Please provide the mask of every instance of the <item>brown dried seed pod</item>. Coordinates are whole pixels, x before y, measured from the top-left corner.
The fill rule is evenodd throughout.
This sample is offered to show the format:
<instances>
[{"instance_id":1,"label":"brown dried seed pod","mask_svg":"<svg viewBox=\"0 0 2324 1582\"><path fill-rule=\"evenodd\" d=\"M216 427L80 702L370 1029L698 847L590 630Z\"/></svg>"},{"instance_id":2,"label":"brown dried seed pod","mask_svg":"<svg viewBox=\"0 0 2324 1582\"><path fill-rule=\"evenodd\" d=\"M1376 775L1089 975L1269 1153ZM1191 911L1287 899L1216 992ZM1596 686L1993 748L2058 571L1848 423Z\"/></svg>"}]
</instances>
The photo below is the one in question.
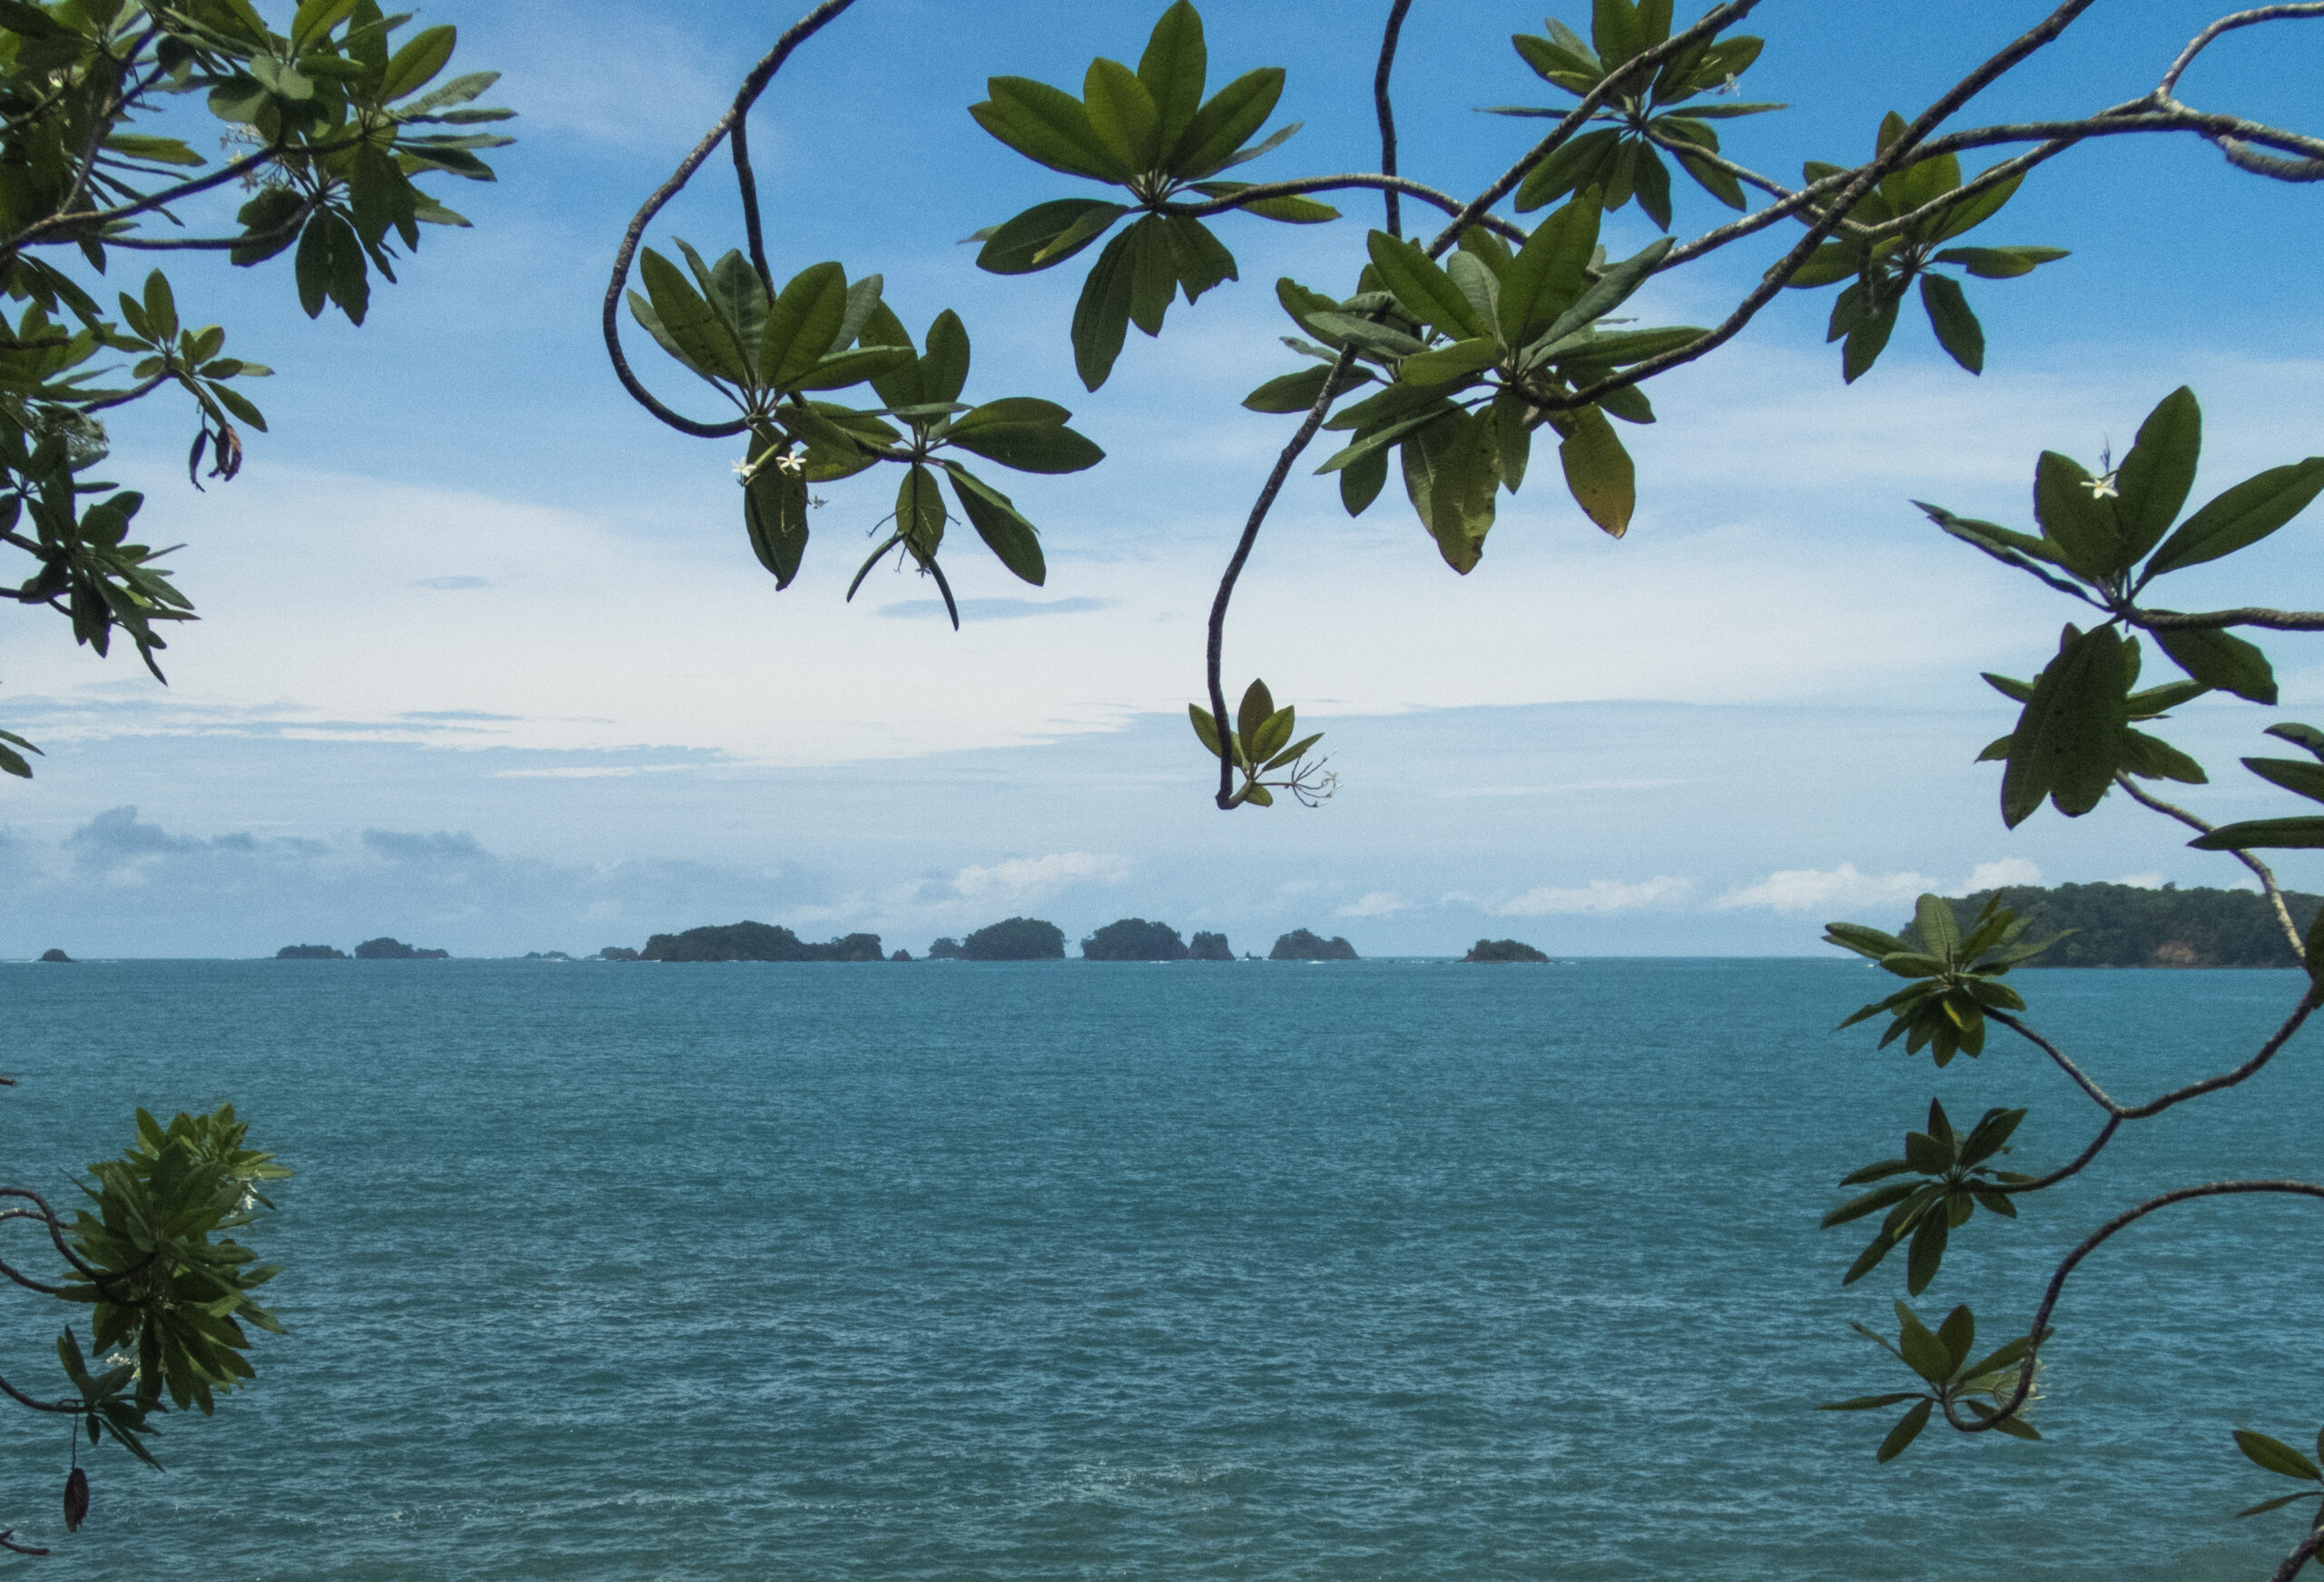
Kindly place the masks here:
<instances>
[{"instance_id":1,"label":"brown dried seed pod","mask_svg":"<svg viewBox=\"0 0 2324 1582\"><path fill-rule=\"evenodd\" d=\"M84 1470L76 1466L70 1471L64 1491L64 1512L68 1532L75 1531L86 1518L90 1503L88 1480Z\"/></svg>"}]
</instances>

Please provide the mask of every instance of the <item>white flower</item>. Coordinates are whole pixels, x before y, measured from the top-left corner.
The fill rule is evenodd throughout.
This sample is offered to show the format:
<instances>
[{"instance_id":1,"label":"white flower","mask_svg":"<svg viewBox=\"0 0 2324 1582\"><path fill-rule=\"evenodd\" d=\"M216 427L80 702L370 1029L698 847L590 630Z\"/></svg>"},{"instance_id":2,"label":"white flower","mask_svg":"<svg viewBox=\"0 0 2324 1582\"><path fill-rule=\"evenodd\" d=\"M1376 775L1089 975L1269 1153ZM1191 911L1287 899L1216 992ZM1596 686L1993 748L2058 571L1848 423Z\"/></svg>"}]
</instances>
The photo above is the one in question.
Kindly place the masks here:
<instances>
[{"instance_id":1,"label":"white flower","mask_svg":"<svg viewBox=\"0 0 2324 1582\"><path fill-rule=\"evenodd\" d=\"M2083 486L2091 489L2094 499L2112 497L2119 498L2119 491L2116 486L2116 473L2109 472L2087 480Z\"/></svg>"}]
</instances>

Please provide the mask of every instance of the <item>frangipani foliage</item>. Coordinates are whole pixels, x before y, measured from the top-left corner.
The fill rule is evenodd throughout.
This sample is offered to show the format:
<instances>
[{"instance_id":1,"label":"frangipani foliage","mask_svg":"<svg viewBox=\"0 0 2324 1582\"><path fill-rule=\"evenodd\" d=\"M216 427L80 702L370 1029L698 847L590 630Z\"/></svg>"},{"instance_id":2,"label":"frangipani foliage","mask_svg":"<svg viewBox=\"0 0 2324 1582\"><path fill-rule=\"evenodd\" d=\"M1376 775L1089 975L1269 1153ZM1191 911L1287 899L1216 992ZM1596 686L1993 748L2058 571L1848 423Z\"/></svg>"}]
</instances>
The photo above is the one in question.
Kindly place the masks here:
<instances>
[{"instance_id":1,"label":"frangipani foliage","mask_svg":"<svg viewBox=\"0 0 2324 1582\"><path fill-rule=\"evenodd\" d=\"M1206 180L1272 152L1300 129L1297 123L1248 143L1273 113L1286 78L1280 67L1247 71L1206 98L1208 65L1202 20L1189 0L1177 0L1157 22L1136 70L1110 58L1092 60L1080 96L1016 75L990 78L986 100L969 111L991 136L1050 170L1123 188L1128 201L1075 197L1045 201L978 234L980 268L1006 276L1045 270L1078 254L1133 212L1139 217L1107 244L1088 274L1071 323L1077 370L1087 388L1096 391L1110 375L1132 321L1149 337L1157 336L1176 292L1191 305L1214 286L1239 278L1235 257L1198 219L1171 211L1172 199L1188 190L1212 199L1231 199L1249 190L1247 183ZM1248 200L1236 207L1267 219L1298 225L1338 219L1339 210L1308 197L1288 195Z\"/></svg>"},{"instance_id":2,"label":"frangipani foliage","mask_svg":"<svg viewBox=\"0 0 2324 1582\"><path fill-rule=\"evenodd\" d=\"M1273 805L1275 791L1284 791L1311 807L1330 797L1337 778L1324 770L1324 759L1308 764L1306 755L1322 738L1318 732L1295 741L1297 711L1292 707L1276 708L1264 680L1255 680L1247 688L1223 742L1216 716L1197 704L1189 704L1190 718L1196 735L1212 753L1226 757L1242 780L1237 798L1264 806Z\"/></svg>"},{"instance_id":3,"label":"frangipani foliage","mask_svg":"<svg viewBox=\"0 0 2324 1582\"><path fill-rule=\"evenodd\" d=\"M1884 970L1909 981L1907 987L1886 998L1864 1007L1838 1025L1842 1029L1886 1013L1893 1018L1879 1042L1882 1048L1905 1037L1908 1055L1927 1047L1940 1069L1960 1052L1975 1057L1983 1052L1986 1009L2023 1010L2025 1003L2016 991L1997 981L2014 967L2053 947L2057 938L2029 946L2019 942L2025 927L2010 909L2000 906L1997 892L1965 934L1943 899L1925 893L1915 905L1916 944L1862 925L1841 923L1827 924L1826 942L1871 958Z\"/></svg>"},{"instance_id":4,"label":"frangipani foliage","mask_svg":"<svg viewBox=\"0 0 2324 1582\"><path fill-rule=\"evenodd\" d=\"M102 290L97 280L123 252L209 251L246 268L289 251L297 297L310 318L334 305L358 325L367 317L372 271L392 282L399 253L418 248L421 224L468 224L419 185L433 175L492 180L478 152L510 140L467 129L512 113L475 104L496 74L445 76L457 40L449 25L416 29L368 0L305 0L279 32L246 0L11 0L0 15L0 543L33 562L0 595L66 614L76 641L105 654L116 632L126 635L157 679L165 624L193 619L192 604L133 526L147 497L95 476L109 449L103 412L172 388L192 405L189 477L232 479L242 465L245 431L265 431L265 417L236 381L267 376L268 367L225 352L227 330L182 311L177 290L162 270L147 272L133 292ZM205 106L236 156L216 162L182 137L145 130L176 101ZM0 731L0 771L29 777L28 741ZM205 227L202 207L224 203Z\"/></svg>"},{"instance_id":5,"label":"frangipani foliage","mask_svg":"<svg viewBox=\"0 0 2324 1582\"><path fill-rule=\"evenodd\" d=\"M2069 255L2066 250L2048 246L1950 247L1944 245L1991 220L2019 190L2024 175L1986 172L1965 188L1958 157L1949 152L1902 164L1845 211L1851 223L1781 283L1803 290L1850 280L1834 303L1826 339L1843 342L1843 378L1850 383L1870 369L1888 343L1907 290L1915 286L1938 343L1955 362L1974 375L1984 371L1985 336L1959 281L1935 266L1950 265L1983 279L2014 279ZM1885 153L1907 130L1904 117L1891 111L1879 128L1878 152ZM1846 173L1841 166L1810 161L1804 167L1804 182L1811 187Z\"/></svg>"},{"instance_id":6,"label":"frangipani foliage","mask_svg":"<svg viewBox=\"0 0 2324 1582\"><path fill-rule=\"evenodd\" d=\"M1605 101L1588 116L1593 129L1575 136L1528 173L1516 192L1515 207L1526 212L1591 187L1600 189L1607 211L1619 211L1632 200L1664 231L1672 228L1671 184L1664 152L1709 194L1735 211L1747 209L1747 199L1732 166L1723 160L1714 123L1787 108L1781 103L1731 101L1703 103L1704 96L1729 93L1763 50L1765 40L1752 35L1703 40L1649 70L1630 66L1641 53L1669 41L1674 18L1671 0L1601 0L1593 5L1588 41L1553 16L1545 20L1547 35L1515 34L1511 40L1520 56L1542 80L1578 98L1606 89ZM1508 116L1561 119L1571 112L1565 107L1495 106L1488 113Z\"/></svg>"},{"instance_id":7,"label":"frangipani foliage","mask_svg":"<svg viewBox=\"0 0 2324 1582\"><path fill-rule=\"evenodd\" d=\"M20 1287L87 1307L87 1350L74 1324L61 1330L54 1351L71 1393L48 1401L0 1380L0 1389L32 1410L74 1419L75 1451L64 1497L68 1528L77 1528L89 1508L89 1485L76 1450L83 1433L92 1447L109 1438L147 1465L159 1466L148 1441L162 1431L155 1420L173 1410L212 1413L218 1397L252 1380L250 1327L281 1334L283 1327L252 1293L279 1272L234 1238L273 1207L263 1186L291 1174L270 1155L246 1146L247 1126L228 1105L208 1115L178 1114L165 1128L142 1108L136 1115L136 1140L123 1155L91 1164L86 1206L66 1219L33 1191L0 1188L0 1219L25 1222L45 1233L67 1266L55 1282L45 1282L0 1260L0 1273Z\"/></svg>"},{"instance_id":8,"label":"frangipani foliage","mask_svg":"<svg viewBox=\"0 0 2324 1582\"><path fill-rule=\"evenodd\" d=\"M2193 391L2183 387L2165 397L2145 419L2122 464L2093 473L2059 452L2043 451L2035 470L2032 507L2040 533L2033 536L1922 503L1919 507L1944 531L2108 617L2087 629L2068 624L2054 656L2032 683L1988 673L1988 683L2024 706L2015 729L1985 748L1983 758L2006 762L2002 788L2003 821L2014 828L2047 800L2070 818L2090 812L2122 775L2201 784L2208 777L2193 758L2132 725L2166 717L2166 711L2215 690L2269 705L2278 701L2274 672L2263 650L2225 630L2230 624L2267 625L2264 611L2190 625L2177 613L2142 608L2139 599L2155 578L2233 555L2264 540L2298 516L2324 488L2324 456L2270 468L2222 492L2181 521L2201 451L2201 411ZM2132 629L2143 629L2187 678L2140 692L2141 644Z\"/></svg>"},{"instance_id":9,"label":"frangipani foliage","mask_svg":"<svg viewBox=\"0 0 2324 1582\"><path fill-rule=\"evenodd\" d=\"M851 477L886 460L903 467L891 534L859 571L849 597L881 557L898 546L937 582L957 628L958 606L937 558L949 516L936 474L943 472L962 513L1010 573L1037 586L1046 580L1046 565L1036 530L1006 496L941 450L956 447L1015 470L1052 475L1087 469L1104 457L1098 447L1068 427L1068 410L1036 398L1009 398L972 407L960 401L970 368L970 344L959 317L948 310L931 324L924 354L881 298L881 276L850 281L837 261L814 264L773 292L740 251L731 250L712 265L680 240L692 280L655 250L644 251L640 270L647 292L628 292L631 312L662 349L737 408L750 442L737 474L743 486L745 527L754 554L783 589L796 577L809 537L810 484ZM884 406L861 408L810 397L868 384Z\"/></svg>"}]
</instances>

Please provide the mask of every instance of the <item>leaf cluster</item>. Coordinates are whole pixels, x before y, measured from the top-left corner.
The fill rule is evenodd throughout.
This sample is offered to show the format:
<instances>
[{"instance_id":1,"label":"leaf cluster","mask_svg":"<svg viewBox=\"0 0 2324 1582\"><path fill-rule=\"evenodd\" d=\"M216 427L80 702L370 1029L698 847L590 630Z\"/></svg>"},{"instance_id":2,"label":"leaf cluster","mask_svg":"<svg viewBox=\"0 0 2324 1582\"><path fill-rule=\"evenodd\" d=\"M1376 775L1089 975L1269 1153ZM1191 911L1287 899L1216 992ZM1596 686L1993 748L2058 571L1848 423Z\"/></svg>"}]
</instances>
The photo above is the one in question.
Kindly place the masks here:
<instances>
[{"instance_id":1,"label":"leaf cluster","mask_svg":"<svg viewBox=\"0 0 2324 1582\"><path fill-rule=\"evenodd\" d=\"M1847 209L1843 231L1821 246L1783 283L1789 288L1812 289L1850 280L1835 302L1827 329L1827 341L1843 341L1843 380L1851 383L1872 368L1891 338L1905 293L1915 286L1939 344L1961 367L1981 374L1986 349L1984 331L1958 280L1936 270L1938 265L1955 266L1981 279L2012 279L2069 255L2066 250L2045 246L1947 247L1944 244L1988 221L2011 200L2024 180L2022 172L1954 198L1965 186L1957 156L1945 153L1904 162ZM1880 124L1876 152L1884 153L1907 129L1903 116L1890 111ZM1803 174L1810 185L1844 174L1845 166L1807 161Z\"/></svg>"},{"instance_id":2,"label":"leaf cluster","mask_svg":"<svg viewBox=\"0 0 2324 1582\"><path fill-rule=\"evenodd\" d=\"M1286 336L1285 344L1325 366L1269 380L1244 402L1261 411L1301 411L1322 397L1344 354L1354 383L1382 382L1382 390L1337 412L1324 426L1351 438L1316 470L1339 474L1342 502L1352 516L1366 510L1384 486L1391 452L1398 457L1407 496L1446 563L1463 575L1478 565L1502 489L1515 494L1528 472L1533 433L1545 425L1560 437L1560 459L1570 495L1596 525L1616 537L1626 532L1636 505L1635 466L1607 418L1649 424L1655 416L1645 394L1631 387L1589 407L1569 405L1573 393L1620 368L1699 337L1697 328L1610 330L1606 320L1651 274L1670 246L1660 240L1630 258L1610 263L1598 242L1603 194L1594 187L1542 221L1514 251L1489 230L1471 228L1442 265L1417 244L1374 230L1357 296L1336 301L1287 279L1278 282L1278 300L1309 339Z\"/></svg>"},{"instance_id":3,"label":"leaf cluster","mask_svg":"<svg viewBox=\"0 0 2324 1582\"><path fill-rule=\"evenodd\" d=\"M1201 17L1188 0L1177 0L1158 18L1136 69L1102 56L1090 63L1081 95L1016 75L990 78L987 99L970 107L980 126L1006 145L1051 170L1125 188L1128 202L1079 198L1047 201L969 239L983 242L978 266L1000 274L1023 274L1052 268L1091 246L1129 213L1139 217L1104 247L1084 281L1071 324L1077 372L1093 392L1108 378L1132 322L1149 337L1158 335L1176 294L1190 305L1220 282L1239 278L1234 255L1198 218L1167 211L1174 197L1188 190L1212 199L1235 198L1248 183L1205 180L1271 152L1298 130L1297 123L1248 143L1273 113L1285 80L1281 67L1248 71L1206 98L1207 54ZM1319 223L1339 217L1329 204L1296 195L1256 199L1236 207L1281 223Z\"/></svg>"},{"instance_id":4,"label":"leaf cluster","mask_svg":"<svg viewBox=\"0 0 2324 1582\"><path fill-rule=\"evenodd\" d=\"M1921 948L1880 930L1848 922L1827 923L1825 942L1868 958L1887 972L1910 980L1906 988L1856 1011L1838 1025L1843 1028L1886 1013L1893 1018L1878 1045L1880 1048L1905 1037L1908 1054L1927 1047L1940 1068L1959 1053L1982 1054L1987 1009L2024 1010L2023 997L1998 980L2013 968L2056 944L2056 938L2029 946L2019 941L2025 927L1994 894L1965 936L1948 903L1934 894L1923 894L1916 902L1915 921Z\"/></svg>"},{"instance_id":5,"label":"leaf cluster","mask_svg":"<svg viewBox=\"0 0 2324 1582\"><path fill-rule=\"evenodd\" d=\"M1873 1240L1843 1277L1842 1285L1853 1283L1876 1269L1894 1248L1909 1238L1908 1293L1917 1296L1928 1287L1939 1270L1950 1233L1966 1223L1979 1206L2007 1218L2017 1217L2012 1195L1996 1188L2033 1180L2023 1173L2001 1170L1986 1162L2008 1150L2009 1140L2028 1112L2023 1109L1988 1109L1965 1138L1955 1134L1940 1103L1932 1099L1926 1130L1907 1135L1903 1156L1877 1162L1844 1176L1843 1186L1886 1182L1829 1212L1821 1222L1825 1229L1887 1210ZM1917 1176L1918 1180L1886 1180L1900 1174Z\"/></svg>"},{"instance_id":6,"label":"leaf cluster","mask_svg":"<svg viewBox=\"0 0 2324 1582\"><path fill-rule=\"evenodd\" d=\"M797 575L809 536L810 484L853 476L886 460L903 467L891 534L869 557L849 588L849 598L881 558L898 548L937 581L957 628L959 609L937 557L950 515L937 479L943 473L962 514L1012 575L1039 586L1047 572L1036 529L1007 496L940 450L954 447L1020 472L1057 475L1087 469L1104 458L1101 448L1067 425L1071 412L1047 400L1012 397L971 407L960 399L972 364L970 337L957 314L948 310L933 320L921 350L883 298L881 275L850 280L835 260L811 265L774 292L737 250L710 263L682 240L686 273L654 250L645 250L639 270L646 291L627 294L633 315L666 352L734 404L749 429L750 441L740 467L746 532L760 563L786 588ZM868 383L883 405L858 408L813 397Z\"/></svg>"},{"instance_id":7,"label":"leaf cluster","mask_svg":"<svg viewBox=\"0 0 2324 1582\"><path fill-rule=\"evenodd\" d=\"M89 1166L96 1185L82 1188L94 1208L79 1211L68 1231L74 1261L61 1292L66 1300L90 1304L94 1349L130 1359L97 1373L89 1371L69 1330L59 1343L60 1359L86 1403L85 1425L92 1442L108 1434L144 1461L153 1460L143 1440L155 1430L148 1420L170 1405L211 1413L217 1396L252 1378L245 1323L279 1334L282 1326L251 1293L279 1272L231 1236L272 1207L260 1185L291 1174L271 1155L244 1146L247 1128L228 1105L208 1115L179 1114L165 1129L143 1109L137 1113L137 1141L123 1155Z\"/></svg>"},{"instance_id":8,"label":"leaf cluster","mask_svg":"<svg viewBox=\"0 0 2324 1582\"><path fill-rule=\"evenodd\" d=\"M2206 771L2188 755L2133 726L2214 689L2271 705L2279 693L2270 661L2258 646L2219 628L2158 628L2149 634L2189 679L2139 693L2140 644L2120 629L2138 617L2137 597L2153 578L2222 558L2263 540L2297 516L2324 487L2324 457L2268 469L2225 490L2181 522L2201 450L2201 412L2192 390L2182 387L2164 398L2144 420L2121 466L2093 474L2068 457L2045 450L2037 464L2033 495L2038 537L1916 502L1942 530L2004 563L2106 613L2110 619L2089 631L2067 624L2055 657L2032 683L1989 674L1988 683L2024 706L2016 729L1987 746L1981 757L2007 762L2001 796L2004 823L2014 828L2048 799L2067 817L2086 813L2102 799L2117 773L2203 784Z\"/></svg>"},{"instance_id":9,"label":"leaf cluster","mask_svg":"<svg viewBox=\"0 0 2324 1582\"><path fill-rule=\"evenodd\" d=\"M1914 1401L1884 1439L1875 1459L1883 1464L1901 1454L1923 1432L1935 1410L1961 1405L1991 1428L2022 1440L2038 1440L2042 1436L2015 1411L2005 1415L1993 1403L2013 1391L2014 1379L2028 1351L2049 1333L2023 1336L1973 1361L1976 1322L1969 1306L1957 1306L1935 1331L1927 1328L1903 1301L1895 1303L1900 1333L1895 1342L1859 1323L1850 1326L1896 1357L1919 1377L1927 1389L1883 1393L1825 1404L1818 1410L1842 1411L1876 1410Z\"/></svg>"},{"instance_id":10,"label":"leaf cluster","mask_svg":"<svg viewBox=\"0 0 2324 1582\"><path fill-rule=\"evenodd\" d=\"M2306 1499L2324 1499L2324 1470L2305 1454L2270 1436L2250 1430L2237 1430L2233 1436L2239 1448L2249 1459L2269 1472L2317 1486L2264 1500L2237 1513L2240 1518L2264 1513ZM2324 1530L2324 1505L2320 1505L2312 1518L2311 1526ZM2317 1436L2317 1457L2324 1461L2324 1430Z\"/></svg>"},{"instance_id":11,"label":"leaf cluster","mask_svg":"<svg viewBox=\"0 0 2324 1582\"><path fill-rule=\"evenodd\" d=\"M1325 758L1308 764L1306 755L1321 739L1321 732L1293 740L1296 728L1295 708L1288 705L1277 708L1264 681L1256 679L1246 691L1230 728L1222 736L1216 715L1197 704L1188 704L1194 732L1213 757L1227 756L1244 781L1233 796L1232 805L1272 806L1276 790L1286 791L1310 808L1331 796L1337 779L1324 771Z\"/></svg>"},{"instance_id":12,"label":"leaf cluster","mask_svg":"<svg viewBox=\"0 0 2324 1582\"><path fill-rule=\"evenodd\" d=\"M1631 66L1632 59L1669 40L1674 13L1670 0L1594 0L1589 40L1554 18L1546 19L1547 35L1516 34L1511 40L1519 55L1542 80L1579 98L1612 85L1589 120L1594 128L1572 137L1527 174L1516 194L1516 208L1526 212L1594 186L1602 192L1607 211L1619 211L1635 198L1640 210L1666 232L1672 226L1671 183L1665 152L1705 191L1733 210L1746 208L1745 192L1733 174L1712 159L1721 148L1714 123L1787 108L1775 103L1702 103L1703 96L1730 92L1764 48L1763 38L1705 38L1653 67ZM1510 116L1563 119L1571 112L1559 108L1496 105L1486 113Z\"/></svg>"}]
</instances>

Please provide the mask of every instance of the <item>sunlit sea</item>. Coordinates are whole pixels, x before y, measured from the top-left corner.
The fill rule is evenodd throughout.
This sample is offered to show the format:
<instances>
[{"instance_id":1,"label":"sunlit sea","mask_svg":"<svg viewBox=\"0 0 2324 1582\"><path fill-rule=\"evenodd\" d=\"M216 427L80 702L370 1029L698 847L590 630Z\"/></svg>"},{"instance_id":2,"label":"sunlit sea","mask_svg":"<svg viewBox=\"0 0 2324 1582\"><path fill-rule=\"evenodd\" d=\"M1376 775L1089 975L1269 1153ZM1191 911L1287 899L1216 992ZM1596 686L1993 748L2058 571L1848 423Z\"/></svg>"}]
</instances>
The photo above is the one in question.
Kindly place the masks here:
<instances>
[{"instance_id":1,"label":"sunlit sea","mask_svg":"<svg viewBox=\"0 0 2324 1582\"><path fill-rule=\"evenodd\" d=\"M2227 1579L2263 1578L2300 1533L2297 1510L2238 1522L2236 1509L2289 1489L2235 1453L2238 1426L2305 1444L2324 1418L2317 1293L2324 1226L2313 1202L2209 1201L2155 1216L2108 1244L2069 1285L2035 1416L2042 1444L1931 1432L1897 1463L1873 1462L1887 1416L1817 1413L1815 1403L1907 1382L1847 1321L1889 1325L1902 1267L1840 1289L1866 1227L1817 1230L1846 1169L1896 1153L1935 1091L1965 1122L1991 1105L2032 1105L2012 1165L2045 1169L2083 1146L2096 1114L2038 1055L2005 1043L1940 1073L1835 1021L1883 989L1872 970L1836 961L1605 960L1485 969L1442 962L633 967L535 962L138 962L0 967L5 1174L45 1188L127 1143L132 1113L234 1104L297 1174L262 1238L289 1335L259 1344L259 1380L210 1419L167 1419L161 1475L98 1452L88 1525L62 1532L65 1436L53 1420L0 1411L0 1524L61 1551L42 1574L72 1578L1213 1578ZM1924 1312L1971 1301L1990 1344L2023 1330L2051 1263L2094 1224L2155 1189L2216 1177L2324 1174L2315 1034L2247 1086L2133 1127L2083 1179L1961 1232ZM2233 1064L2294 1002L2300 980L2274 972L2053 972L2026 978L2036 1017L2124 1098ZM55 1304L10 1291L0 1363L11 1381L50 1388ZM19 1227L12 1257L52 1265Z\"/></svg>"}]
</instances>

